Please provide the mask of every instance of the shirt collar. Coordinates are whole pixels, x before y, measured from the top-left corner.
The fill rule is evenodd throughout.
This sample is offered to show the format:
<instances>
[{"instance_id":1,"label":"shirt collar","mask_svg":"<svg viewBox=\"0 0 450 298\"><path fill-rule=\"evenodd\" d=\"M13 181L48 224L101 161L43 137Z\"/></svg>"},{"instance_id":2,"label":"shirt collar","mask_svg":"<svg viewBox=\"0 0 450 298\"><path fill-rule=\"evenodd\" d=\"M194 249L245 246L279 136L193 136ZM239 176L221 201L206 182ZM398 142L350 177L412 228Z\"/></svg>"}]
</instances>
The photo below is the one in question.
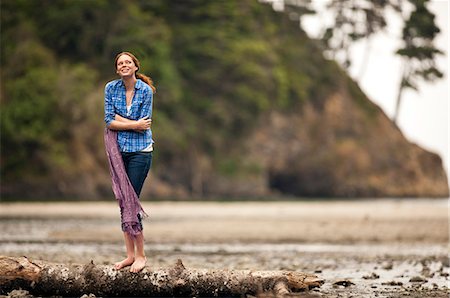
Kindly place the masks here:
<instances>
[{"instance_id":1,"label":"shirt collar","mask_svg":"<svg viewBox=\"0 0 450 298\"><path fill-rule=\"evenodd\" d=\"M143 87L143 83L141 79L137 79L137 81L135 85L135 89L141 89Z\"/></svg>"},{"instance_id":2,"label":"shirt collar","mask_svg":"<svg viewBox=\"0 0 450 298\"><path fill-rule=\"evenodd\" d=\"M135 89L140 89L142 88L144 83L143 82L141 79L137 79L136 83L135 84ZM120 79L120 82L123 87L125 87L123 80Z\"/></svg>"}]
</instances>

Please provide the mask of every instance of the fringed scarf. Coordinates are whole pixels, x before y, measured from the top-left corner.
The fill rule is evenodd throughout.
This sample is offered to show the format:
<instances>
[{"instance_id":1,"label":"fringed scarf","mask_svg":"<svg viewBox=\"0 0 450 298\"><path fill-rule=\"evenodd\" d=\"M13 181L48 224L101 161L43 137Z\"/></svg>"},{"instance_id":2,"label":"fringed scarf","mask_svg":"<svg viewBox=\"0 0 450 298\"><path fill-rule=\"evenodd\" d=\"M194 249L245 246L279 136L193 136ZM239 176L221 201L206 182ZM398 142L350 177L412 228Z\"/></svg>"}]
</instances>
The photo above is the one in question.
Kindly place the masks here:
<instances>
[{"instance_id":1,"label":"fringed scarf","mask_svg":"<svg viewBox=\"0 0 450 298\"><path fill-rule=\"evenodd\" d=\"M141 233L142 228L138 220L138 213L143 218L148 216L143 209L136 193L132 185L126 172L122 157L118 146L117 139L118 134L117 131L105 128L104 138L106 151L109 163L110 174L112 179L112 188L122 213L121 219L123 230L134 237Z\"/></svg>"}]
</instances>

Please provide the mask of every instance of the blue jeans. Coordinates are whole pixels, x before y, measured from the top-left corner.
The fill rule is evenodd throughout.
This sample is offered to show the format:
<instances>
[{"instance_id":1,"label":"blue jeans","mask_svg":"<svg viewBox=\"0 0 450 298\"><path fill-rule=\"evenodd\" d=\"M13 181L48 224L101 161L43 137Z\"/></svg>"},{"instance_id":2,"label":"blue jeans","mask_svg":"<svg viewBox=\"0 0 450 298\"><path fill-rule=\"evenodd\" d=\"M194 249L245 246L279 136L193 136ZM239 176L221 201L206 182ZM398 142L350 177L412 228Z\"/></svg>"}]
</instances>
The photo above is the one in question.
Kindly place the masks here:
<instances>
[{"instance_id":1,"label":"blue jeans","mask_svg":"<svg viewBox=\"0 0 450 298\"><path fill-rule=\"evenodd\" d=\"M121 154L127 174L132 185L138 197L139 197L145 180L151 167L152 163L152 152L122 152ZM138 213L138 220L142 231L142 219Z\"/></svg>"},{"instance_id":2,"label":"blue jeans","mask_svg":"<svg viewBox=\"0 0 450 298\"><path fill-rule=\"evenodd\" d=\"M132 185L138 197L139 197L145 180L151 167L152 163L152 152L122 152L122 157L127 174Z\"/></svg>"}]
</instances>

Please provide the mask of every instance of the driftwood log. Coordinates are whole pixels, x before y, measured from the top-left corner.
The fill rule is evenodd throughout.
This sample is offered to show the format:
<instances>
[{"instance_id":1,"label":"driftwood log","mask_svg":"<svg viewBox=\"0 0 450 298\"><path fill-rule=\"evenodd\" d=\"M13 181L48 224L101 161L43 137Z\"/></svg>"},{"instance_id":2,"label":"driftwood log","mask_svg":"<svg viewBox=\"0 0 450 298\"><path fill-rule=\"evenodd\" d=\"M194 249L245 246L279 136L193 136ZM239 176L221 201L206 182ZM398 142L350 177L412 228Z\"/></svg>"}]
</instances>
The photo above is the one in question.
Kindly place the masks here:
<instances>
[{"instance_id":1,"label":"driftwood log","mask_svg":"<svg viewBox=\"0 0 450 298\"><path fill-rule=\"evenodd\" d=\"M0 256L0 294L4 295L13 290L21 288L35 295L44 295L80 296L84 294L93 294L99 296L200 296L241 296L247 294L256 294L266 292L271 292L278 296L307 290L321 285L323 281L316 276L299 272L277 271L221 270L185 268L180 260L171 268L150 269L148 266L139 273L130 273L128 268L116 271L109 265L96 265L92 262L84 265L69 265L30 260L26 257L12 257Z\"/></svg>"}]
</instances>

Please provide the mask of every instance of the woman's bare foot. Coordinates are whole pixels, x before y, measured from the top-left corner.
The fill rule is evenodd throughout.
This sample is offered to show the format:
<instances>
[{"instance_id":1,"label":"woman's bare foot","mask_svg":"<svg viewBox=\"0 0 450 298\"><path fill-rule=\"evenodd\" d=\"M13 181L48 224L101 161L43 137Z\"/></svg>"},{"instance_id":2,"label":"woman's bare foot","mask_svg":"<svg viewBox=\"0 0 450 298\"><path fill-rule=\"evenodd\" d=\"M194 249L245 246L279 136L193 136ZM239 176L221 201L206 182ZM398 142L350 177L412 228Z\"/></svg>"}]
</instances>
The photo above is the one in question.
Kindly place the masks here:
<instances>
[{"instance_id":1,"label":"woman's bare foot","mask_svg":"<svg viewBox=\"0 0 450 298\"><path fill-rule=\"evenodd\" d=\"M134 258L132 257L127 257L127 258L119 262L115 263L114 268L114 269L119 270L124 267L132 265L134 261Z\"/></svg>"},{"instance_id":2,"label":"woman's bare foot","mask_svg":"<svg viewBox=\"0 0 450 298\"><path fill-rule=\"evenodd\" d=\"M145 257L136 257L136 258L132 265L130 269L130 272L137 273L141 271L145 266L147 261L147 258Z\"/></svg>"}]
</instances>

